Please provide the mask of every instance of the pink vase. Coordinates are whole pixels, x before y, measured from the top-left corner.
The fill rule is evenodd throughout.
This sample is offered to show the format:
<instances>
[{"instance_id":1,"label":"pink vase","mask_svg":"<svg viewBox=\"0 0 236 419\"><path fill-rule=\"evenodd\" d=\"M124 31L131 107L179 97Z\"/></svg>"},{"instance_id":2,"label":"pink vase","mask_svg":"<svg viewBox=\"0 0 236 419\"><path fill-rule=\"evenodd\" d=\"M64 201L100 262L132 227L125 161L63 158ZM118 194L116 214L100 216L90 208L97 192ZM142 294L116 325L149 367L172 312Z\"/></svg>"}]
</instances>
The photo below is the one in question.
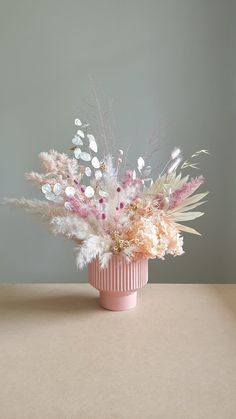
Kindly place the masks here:
<instances>
[{"instance_id":1,"label":"pink vase","mask_svg":"<svg viewBox=\"0 0 236 419\"><path fill-rule=\"evenodd\" d=\"M119 255L113 255L109 261L107 267L103 269L100 266L98 257L89 264L88 271L88 279L90 284L100 291L100 305L107 309L116 311L133 309L136 305L137 299L137 290L145 286L148 281L148 259L143 259L133 262L127 262L124 258Z\"/></svg>"}]
</instances>

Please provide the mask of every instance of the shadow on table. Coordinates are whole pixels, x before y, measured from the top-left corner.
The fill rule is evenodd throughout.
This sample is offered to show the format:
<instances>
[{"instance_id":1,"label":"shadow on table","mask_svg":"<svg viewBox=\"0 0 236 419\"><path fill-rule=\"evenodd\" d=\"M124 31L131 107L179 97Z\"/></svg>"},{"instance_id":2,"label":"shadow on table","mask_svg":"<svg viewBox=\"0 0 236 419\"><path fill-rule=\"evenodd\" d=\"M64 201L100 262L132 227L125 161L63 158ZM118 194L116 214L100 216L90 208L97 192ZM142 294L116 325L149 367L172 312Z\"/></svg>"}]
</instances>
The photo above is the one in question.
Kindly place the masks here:
<instances>
[{"instance_id":1,"label":"shadow on table","mask_svg":"<svg viewBox=\"0 0 236 419\"><path fill-rule=\"evenodd\" d=\"M42 313L49 314L67 314L86 315L90 312L97 312L101 310L99 303L98 298L94 296L77 293L76 294L56 295L41 295L37 297L29 295L25 296L21 294L19 298L12 296L7 298L1 298L0 305L0 322L7 318L16 319L20 316L24 317L26 315L34 315L38 313L42 316Z\"/></svg>"},{"instance_id":2,"label":"shadow on table","mask_svg":"<svg viewBox=\"0 0 236 419\"><path fill-rule=\"evenodd\" d=\"M216 292L218 297L227 310L231 312L231 313L236 319L236 284L232 285L233 284L223 284L225 285L219 284L215 284L214 287L215 292Z\"/></svg>"}]
</instances>

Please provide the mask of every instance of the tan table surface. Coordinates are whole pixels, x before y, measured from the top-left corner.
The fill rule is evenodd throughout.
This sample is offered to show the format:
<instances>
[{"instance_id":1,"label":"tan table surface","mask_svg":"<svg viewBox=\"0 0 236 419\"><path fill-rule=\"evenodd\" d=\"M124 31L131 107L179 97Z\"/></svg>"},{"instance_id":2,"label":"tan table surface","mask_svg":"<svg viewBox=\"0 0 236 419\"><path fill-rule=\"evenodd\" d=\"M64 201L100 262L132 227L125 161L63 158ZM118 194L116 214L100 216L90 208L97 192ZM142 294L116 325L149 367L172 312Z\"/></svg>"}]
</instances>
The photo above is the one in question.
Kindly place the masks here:
<instances>
[{"instance_id":1,"label":"tan table surface","mask_svg":"<svg viewBox=\"0 0 236 419\"><path fill-rule=\"evenodd\" d=\"M0 292L0 419L183 419L236 419L236 285L148 285L139 292L137 309L127 312L111 312L99 308L96 290L86 284L69 284L5 285L1 284Z\"/></svg>"}]
</instances>

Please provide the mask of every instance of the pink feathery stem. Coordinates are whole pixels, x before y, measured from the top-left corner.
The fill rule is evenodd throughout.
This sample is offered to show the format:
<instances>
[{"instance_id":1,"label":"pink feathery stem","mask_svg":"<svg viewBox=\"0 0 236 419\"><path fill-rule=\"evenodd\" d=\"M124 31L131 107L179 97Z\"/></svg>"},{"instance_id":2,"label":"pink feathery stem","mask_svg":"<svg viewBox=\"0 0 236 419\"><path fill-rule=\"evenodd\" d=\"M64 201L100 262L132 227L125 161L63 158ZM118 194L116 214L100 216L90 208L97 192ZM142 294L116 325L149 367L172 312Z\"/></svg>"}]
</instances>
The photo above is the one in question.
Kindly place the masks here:
<instances>
[{"instance_id":1,"label":"pink feathery stem","mask_svg":"<svg viewBox=\"0 0 236 419\"><path fill-rule=\"evenodd\" d=\"M191 195L203 184L204 180L203 176L198 176L200 177L193 178L188 182L171 194L170 198L170 202L169 209L172 209L179 205L185 199Z\"/></svg>"}]
</instances>

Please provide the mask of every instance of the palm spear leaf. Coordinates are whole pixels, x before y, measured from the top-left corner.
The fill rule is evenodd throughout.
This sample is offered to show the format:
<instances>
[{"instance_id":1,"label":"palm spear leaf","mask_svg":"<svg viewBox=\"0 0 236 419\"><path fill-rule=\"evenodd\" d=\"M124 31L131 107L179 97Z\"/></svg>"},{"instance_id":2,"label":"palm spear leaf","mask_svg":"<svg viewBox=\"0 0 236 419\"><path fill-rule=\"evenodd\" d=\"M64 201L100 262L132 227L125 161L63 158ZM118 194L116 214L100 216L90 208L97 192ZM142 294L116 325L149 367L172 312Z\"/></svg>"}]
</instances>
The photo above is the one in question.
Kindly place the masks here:
<instances>
[{"instance_id":1,"label":"palm spear leaf","mask_svg":"<svg viewBox=\"0 0 236 419\"><path fill-rule=\"evenodd\" d=\"M181 210L186 207L194 204L198 202L206 196L209 192L204 192L206 193L200 193L189 197L183 200L179 205L172 209L173 210L168 211L169 214L172 214L176 212L177 211ZM199 205L201 204L200 202Z\"/></svg>"},{"instance_id":2,"label":"palm spear leaf","mask_svg":"<svg viewBox=\"0 0 236 419\"><path fill-rule=\"evenodd\" d=\"M167 210L167 214L170 215L175 214L177 212L186 212L198 207L199 206L207 202L208 201L200 201L202 202L197 202L193 204L184 206L181 207L181 206L176 207L170 210Z\"/></svg>"},{"instance_id":3,"label":"palm spear leaf","mask_svg":"<svg viewBox=\"0 0 236 419\"><path fill-rule=\"evenodd\" d=\"M196 230L190 227L186 226L185 226L181 224L176 223L176 225L179 229L181 231L187 232L193 234L201 236L201 233L200 233Z\"/></svg>"},{"instance_id":4,"label":"palm spear leaf","mask_svg":"<svg viewBox=\"0 0 236 419\"><path fill-rule=\"evenodd\" d=\"M172 214L168 217L175 221L188 221L193 220L205 214L202 212L177 212Z\"/></svg>"},{"instance_id":5,"label":"palm spear leaf","mask_svg":"<svg viewBox=\"0 0 236 419\"><path fill-rule=\"evenodd\" d=\"M186 206L186 207L181 208L181 212L186 212L191 210L201 205L202 205L208 201L200 201L202 202L198 202L194 204Z\"/></svg>"},{"instance_id":6,"label":"palm spear leaf","mask_svg":"<svg viewBox=\"0 0 236 419\"><path fill-rule=\"evenodd\" d=\"M158 177L151 187L147 189L146 194L155 195L156 195L164 190L169 188L173 192L178 189L182 187L188 180L189 176L185 176L184 178L181 178L181 174L177 175L174 173L170 174L166 174L162 176Z\"/></svg>"}]
</instances>

